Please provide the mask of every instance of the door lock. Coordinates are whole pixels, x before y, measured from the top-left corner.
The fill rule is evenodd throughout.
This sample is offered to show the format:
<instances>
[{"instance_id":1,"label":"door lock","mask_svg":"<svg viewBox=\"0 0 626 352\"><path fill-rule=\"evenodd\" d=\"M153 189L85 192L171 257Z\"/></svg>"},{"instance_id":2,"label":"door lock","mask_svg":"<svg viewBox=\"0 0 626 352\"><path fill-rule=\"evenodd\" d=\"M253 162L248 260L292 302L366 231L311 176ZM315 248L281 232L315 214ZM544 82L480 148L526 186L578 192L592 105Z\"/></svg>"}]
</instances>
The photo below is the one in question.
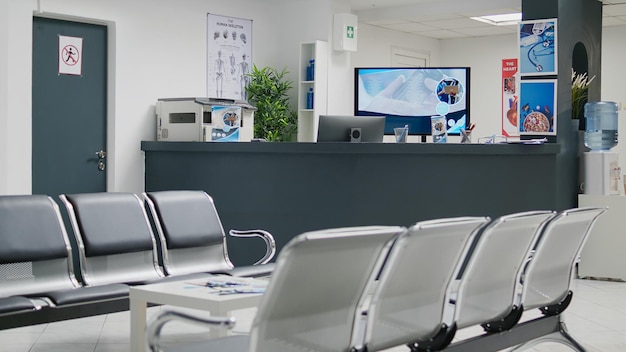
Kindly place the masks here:
<instances>
[{"instance_id":1,"label":"door lock","mask_svg":"<svg viewBox=\"0 0 626 352\"><path fill-rule=\"evenodd\" d=\"M100 150L95 153L98 159L98 170L100 171L104 171L106 166L104 159L106 158L106 152L102 150Z\"/></svg>"}]
</instances>

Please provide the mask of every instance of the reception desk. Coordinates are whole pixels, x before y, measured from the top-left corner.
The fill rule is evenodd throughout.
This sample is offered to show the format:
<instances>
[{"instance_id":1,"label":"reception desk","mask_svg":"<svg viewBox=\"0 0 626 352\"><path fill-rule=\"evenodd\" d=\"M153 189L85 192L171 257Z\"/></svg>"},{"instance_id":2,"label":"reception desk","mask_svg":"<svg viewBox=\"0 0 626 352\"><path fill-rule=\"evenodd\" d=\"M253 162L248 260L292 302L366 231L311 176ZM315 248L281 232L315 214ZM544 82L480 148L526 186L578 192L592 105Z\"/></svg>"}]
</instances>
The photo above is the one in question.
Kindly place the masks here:
<instances>
[{"instance_id":1,"label":"reception desk","mask_svg":"<svg viewBox=\"0 0 626 352\"><path fill-rule=\"evenodd\" d=\"M411 143L402 144L300 143L266 143L260 142L238 143L160 142L143 141L141 147L145 154L145 191L188 189L202 189L213 197L225 229L263 228L275 235L278 251L295 235L306 231L335 227L366 225L411 225L417 221L442 217L465 216L497 216L520 211L544 209L555 210L575 205L570 196L557 191L559 144L532 145L427 144ZM249 264L262 254L264 246L249 239L229 239L230 258L237 264Z\"/></svg>"}]
</instances>

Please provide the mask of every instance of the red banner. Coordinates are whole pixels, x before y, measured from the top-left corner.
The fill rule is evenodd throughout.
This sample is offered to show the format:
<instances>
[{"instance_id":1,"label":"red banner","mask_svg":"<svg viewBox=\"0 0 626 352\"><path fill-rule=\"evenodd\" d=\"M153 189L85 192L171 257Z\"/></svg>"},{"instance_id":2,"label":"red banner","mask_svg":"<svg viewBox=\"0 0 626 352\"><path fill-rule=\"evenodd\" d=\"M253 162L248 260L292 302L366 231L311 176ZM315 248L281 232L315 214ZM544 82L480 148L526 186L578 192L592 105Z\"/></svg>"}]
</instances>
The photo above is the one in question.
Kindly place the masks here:
<instances>
[{"instance_id":1,"label":"red banner","mask_svg":"<svg viewBox=\"0 0 626 352\"><path fill-rule=\"evenodd\" d=\"M520 136L518 108L519 85L517 81L518 61L517 59L503 59L502 62L502 135L507 136Z\"/></svg>"}]
</instances>

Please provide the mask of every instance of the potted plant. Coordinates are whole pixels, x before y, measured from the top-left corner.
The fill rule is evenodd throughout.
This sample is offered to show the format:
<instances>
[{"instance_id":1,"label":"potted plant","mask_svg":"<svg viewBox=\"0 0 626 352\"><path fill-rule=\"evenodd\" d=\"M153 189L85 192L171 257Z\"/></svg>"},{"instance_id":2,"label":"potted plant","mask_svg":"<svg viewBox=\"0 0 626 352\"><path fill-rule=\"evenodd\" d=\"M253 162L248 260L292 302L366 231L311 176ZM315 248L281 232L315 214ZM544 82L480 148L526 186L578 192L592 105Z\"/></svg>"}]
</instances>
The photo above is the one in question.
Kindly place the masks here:
<instances>
[{"instance_id":1,"label":"potted plant","mask_svg":"<svg viewBox=\"0 0 626 352\"><path fill-rule=\"evenodd\" d=\"M271 67L265 67L260 69L253 64L252 71L249 75L250 81L246 89L248 96L248 101L257 108L254 118L254 136L257 138L262 138L268 141L292 141L295 134L297 126L297 112L290 108L288 100L288 93L294 83L284 78L288 73L285 67L281 70Z\"/></svg>"},{"instance_id":2,"label":"potted plant","mask_svg":"<svg viewBox=\"0 0 626 352\"><path fill-rule=\"evenodd\" d=\"M591 83L595 78L595 76L589 78L586 72L581 74L582 73L576 73L572 68L572 119L579 120L579 130L584 130L585 123L584 118L584 106L588 99L588 90Z\"/></svg>"}]
</instances>

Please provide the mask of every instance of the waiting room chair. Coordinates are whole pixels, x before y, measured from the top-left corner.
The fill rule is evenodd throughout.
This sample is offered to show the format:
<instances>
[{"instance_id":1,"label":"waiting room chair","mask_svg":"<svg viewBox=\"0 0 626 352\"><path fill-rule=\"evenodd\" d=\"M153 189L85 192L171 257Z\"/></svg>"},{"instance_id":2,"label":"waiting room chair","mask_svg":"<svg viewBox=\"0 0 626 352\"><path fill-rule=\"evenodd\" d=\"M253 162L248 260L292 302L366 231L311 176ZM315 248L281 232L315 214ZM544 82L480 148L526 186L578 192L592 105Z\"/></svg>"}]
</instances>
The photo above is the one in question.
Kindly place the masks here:
<instances>
[{"instance_id":1,"label":"waiting room chair","mask_svg":"<svg viewBox=\"0 0 626 352\"><path fill-rule=\"evenodd\" d=\"M97 302L128 297L128 285L110 285L84 288L76 278L72 261L72 249L57 205L48 195L17 195L0 197L0 317L21 312L70 306L86 302ZM6 317L8 321L14 318Z\"/></svg>"},{"instance_id":2,"label":"waiting room chair","mask_svg":"<svg viewBox=\"0 0 626 352\"><path fill-rule=\"evenodd\" d=\"M150 211L160 242L162 265L168 275L181 275L197 273L222 273L238 276L268 276L272 271L275 263L268 263L273 258L276 248L274 238L269 232L261 230L247 230L243 231L231 230L229 234L235 237L258 237L264 241L266 252L254 265L235 267L229 258L225 233L213 200L205 191L196 191L176 190L172 191L146 192L144 197Z\"/></svg>"},{"instance_id":3,"label":"waiting room chair","mask_svg":"<svg viewBox=\"0 0 626 352\"><path fill-rule=\"evenodd\" d=\"M87 285L98 285L114 283L127 283L132 284L147 283L162 279L165 275L159 265L156 242L141 198L132 193L122 193L102 192L94 193L59 195L66 207L78 246L80 265L83 279Z\"/></svg>"},{"instance_id":4,"label":"waiting room chair","mask_svg":"<svg viewBox=\"0 0 626 352\"><path fill-rule=\"evenodd\" d=\"M533 346L539 343L548 341L561 343L579 352L585 351L584 347L569 334L561 315L571 302L574 293L570 290L571 281L575 274L574 270L585 242L591 231L596 221L607 209L587 207L589 208L575 208L562 211L552 220L547 224L538 241L531 260L523 275L523 284L522 303L525 311L539 308L542 314L548 317L553 316L558 320L557 325L551 333L520 345L515 350L522 350Z\"/></svg>"},{"instance_id":5,"label":"waiting room chair","mask_svg":"<svg viewBox=\"0 0 626 352\"><path fill-rule=\"evenodd\" d=\"M481 324L486 331L497 332L509 329L518 322L523 310L520 303L521 289L520 281L523 269L529 258L533 247L547 222L557 214L552 211L530 211L501 216L488 225L478 238L477 244L470 256L466 267L461 275L460 285L455 298L455 320L458 329Z\"/></svg>"},{"instance_id":6,"label":"waiting room chair","mask_svg":"<svg viewBox=\"0 0 626 352\"><path fill-rule=\"evenodd\" d=\"M241 335L193 343L179 344L166 348L159 343L160 332L164 323L171 320L172 314L166 311L160 314L148 327L148 340L151 351L271 351L275 352L310 351L331 352L350 351L355 321L361 318L357 306L365 300L364 293L371 289L392 243L406 229L401 227L359 227L316 231L302 234L291 240L278 255L276 266L253 322L250 335ZM217 318L211 318L206 323L215 323ZM230 321L226 319L220 322L229 326Z\"/></svg>"},{"instance_id":7,"label":"waiting room chair","mask_svg":"<svg viewBox=\"0 0 626 352\"><path fill-rule=\"evenodd\" d=\"M585 348L569 335L561 314L572 300L570 285L574 268L586 238L597 219L606 209L602 208L575 208L562 211L547 221L539 232L530 252L530 258L523 267L521 276L518 283L521 283L521 295L516 294L516 305L523 314L538 307L543 315L538 318L527 320L522 319L516 324L518 313L510 315L498 321L493 321L483 325L487 333L455 342L444 349L450 352L494 352L506 349L510 351L524 350L543 342L559 342L579 352L584 352ZM461 313L465 302L459 302ZM507 331L499 332L500 328Z\"/></svg>"},{"instance_id":8,"label":"waiting room chair","mask_svg":"<svg viewBox=\"0 0 626 352\"><path fill-rule=\"evenodd\" d=\"M366 327L356 327L365 332L364 336L356 337L361 340L353 342L357 351L379 351L397 346L435 340L444 345L448 342L439 341L453 335L455 327L451 319L452 315L446 311L447 303L450 298L452 284L458 273L474 238L489 221L489 217L462 217L425 221L415 224L404 234L400 236L392 248L380 275L379 282L371 298L371 306L366 306L361 315L366 322Z\"/></svg>"}]
</instances>

